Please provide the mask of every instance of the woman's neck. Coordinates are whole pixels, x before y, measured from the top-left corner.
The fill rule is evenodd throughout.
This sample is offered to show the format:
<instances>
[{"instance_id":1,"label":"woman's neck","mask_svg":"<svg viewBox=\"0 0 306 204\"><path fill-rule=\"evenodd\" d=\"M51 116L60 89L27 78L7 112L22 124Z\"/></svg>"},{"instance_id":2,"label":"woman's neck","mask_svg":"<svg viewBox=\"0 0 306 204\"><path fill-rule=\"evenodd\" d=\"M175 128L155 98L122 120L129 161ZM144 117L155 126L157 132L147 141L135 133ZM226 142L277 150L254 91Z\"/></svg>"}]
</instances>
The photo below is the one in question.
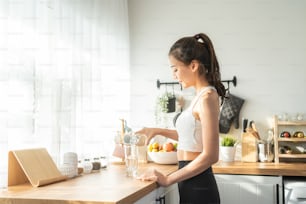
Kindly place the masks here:
<instances>
[{"instance_id":1,"label":"woman's neck","mask_svg":"<svg viewBox=\"0 0 306 204\"><path fill-rule=\"evenodd\" d=\"M198 94L199 93L204 89L209 86L211 86L207 83L202 83L204 84L200 84L196 86L195 87L196 93Z\"/></svg>"}]
</instances>

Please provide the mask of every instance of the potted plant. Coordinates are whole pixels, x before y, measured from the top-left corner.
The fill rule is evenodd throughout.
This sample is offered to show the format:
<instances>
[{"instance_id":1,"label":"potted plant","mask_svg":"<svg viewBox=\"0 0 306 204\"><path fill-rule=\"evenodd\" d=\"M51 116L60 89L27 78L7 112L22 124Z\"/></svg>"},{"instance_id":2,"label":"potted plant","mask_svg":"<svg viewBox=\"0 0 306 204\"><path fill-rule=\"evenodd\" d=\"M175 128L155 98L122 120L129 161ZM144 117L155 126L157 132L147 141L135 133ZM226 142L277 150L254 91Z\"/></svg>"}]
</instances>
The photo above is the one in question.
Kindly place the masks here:
<instances>
[{"instance_id":1,"label":"potted plant","mask_svg":"<svg viewBox=\"0 0 306 204\"><path fill-rule=\"evenodd\" d=\"M176 108L176 98L174 94L173 93L165 92L165 93L158 97L157 104L161 112L168 113L170 113L175 112Z\"/></svg>"},{"instance_id":2,"label":"potted plant","mask_svg":"<svg viewBox=\"0 0 306 204\"><path fill-rule=\"evenodd\" d=\"M227 136L222 137L221 142L220 152L221 156L221 160L226 162L230 162L234 161L235 157L235 155L237 139L229 135L225 135Z\"/></svg>"}]
</instances>

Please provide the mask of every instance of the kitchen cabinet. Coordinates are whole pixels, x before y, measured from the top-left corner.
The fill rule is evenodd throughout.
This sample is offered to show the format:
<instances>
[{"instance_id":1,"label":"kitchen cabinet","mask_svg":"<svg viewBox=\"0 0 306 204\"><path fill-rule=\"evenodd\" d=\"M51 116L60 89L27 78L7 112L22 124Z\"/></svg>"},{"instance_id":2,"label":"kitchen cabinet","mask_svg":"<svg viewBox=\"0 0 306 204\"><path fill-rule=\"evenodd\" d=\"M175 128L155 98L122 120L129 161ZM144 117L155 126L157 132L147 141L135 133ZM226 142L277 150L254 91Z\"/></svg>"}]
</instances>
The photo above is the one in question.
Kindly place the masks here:
<instances>
[{"instance_id":1,"label":"kitchen cabinet","mask_svg":"<svg viewBox=\"0 0 306 204\"><path fill-rule=\"evenodd\" d=\"M282 176L263 176L239 175L219 174L215 174L215 175L219 190L221 202L223 204L246 204L244 203L253 204L257 204L261 203L270 204L283 204Z\"/></svg>"},{"instance_id":2,"label":"kitchen cabinet","mask_svg":"<svg viewBox=\"0 0 306 204\"><path fill-rule=\"evenodd\" d=\"M162 202L159 204L172 204L179 203L179 197L178 188L177 184L174 184L168 187L163 189L164 188L159 189L161 190L161 194L160 195L163 200L163 197L165 201L164 203Z\"/></svg>"},{"instance_id":3,"label":"kitchen cabinet","mask_svg":"<svg viewBox=\"0 0 306 204\"><path fill-rule=\"evenodd\" d=\"M178 184L174 184L168 187L160 187L151 192L142 198L135 202L135 204L172 204L179 203L179 197L177 185Z\"/></svg>"},{"instance_id":4,"label":"kitchen cabinet","mask_svg":"<svg viewBox=\"0 0 306 204\"><path fill-rule=\"evenodd\" d=\"M304 177L285 177L283 178L284 188L284 198L285 204L306 204L306 178Z\"/></svg>"},{"instance_id":5,"label":"kitchen cabinet","mask_svg":"<svg viewBox=\"0 0 306 204\"><path fill-rule=\"evenodd\" d=\"M134 204L156 204L157 194L158 196L157 191L157 189L154 190L145 196L135 202Z\"/></svg>"},{"instance_id":6,"label":"kitchen cabinet","mask_svg":"<svg viewBox=\"0 0 306 204\"><path fill-rule=\"evenodd\" d=\"M306 160L306 138L305 136L301 137L294 137L294 133L300 131L306 134L306 121L280 121L277 116L274 116L274 146L275 162L278 163L281 161L287 161L285 162L292 161L305 162ZM285 135L283 138L281 135L284 131L289 132L290 136Z\"/></svg>"}]
</instances>

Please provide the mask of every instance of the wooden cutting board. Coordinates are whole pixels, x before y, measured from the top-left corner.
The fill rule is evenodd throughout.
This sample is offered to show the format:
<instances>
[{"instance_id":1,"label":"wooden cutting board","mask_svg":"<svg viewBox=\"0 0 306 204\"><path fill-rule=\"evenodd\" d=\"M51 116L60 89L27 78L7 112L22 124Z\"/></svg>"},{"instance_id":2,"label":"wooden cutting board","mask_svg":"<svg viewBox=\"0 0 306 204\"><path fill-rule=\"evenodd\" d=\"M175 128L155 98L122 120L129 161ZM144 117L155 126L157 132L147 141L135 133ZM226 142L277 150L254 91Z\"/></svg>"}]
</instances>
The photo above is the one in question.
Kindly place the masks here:
<instances>
[{"instance_id":1,"label":"wooden cutting board","mask_svg":"<svg viewBox=\"0 0 306 204\"><path fill-rule=\"evenodd\" d=\"M8 186L12 186L27 183L29 182L35 187L41 186L53 183L67 179L67 177L62 175L58 169L56 165L49 154L45 148L39 148L35 149L30 149L9 151L8 160L9 161L8 166Z\"/></svg>"},{"instance_id":2,"label":"wooden cutting board","mask_svg":"<svg viewBox=\"0 0 306 204\"><path fill-rule=\"evenodd\" d=\"M242 133L242 138L241 149L242 153L241 157L241 161L246 162L257 162L258 160L258 155L257 142L257 138L252 134L248 132L244 133Z\"/></svg>"}]
</instances>

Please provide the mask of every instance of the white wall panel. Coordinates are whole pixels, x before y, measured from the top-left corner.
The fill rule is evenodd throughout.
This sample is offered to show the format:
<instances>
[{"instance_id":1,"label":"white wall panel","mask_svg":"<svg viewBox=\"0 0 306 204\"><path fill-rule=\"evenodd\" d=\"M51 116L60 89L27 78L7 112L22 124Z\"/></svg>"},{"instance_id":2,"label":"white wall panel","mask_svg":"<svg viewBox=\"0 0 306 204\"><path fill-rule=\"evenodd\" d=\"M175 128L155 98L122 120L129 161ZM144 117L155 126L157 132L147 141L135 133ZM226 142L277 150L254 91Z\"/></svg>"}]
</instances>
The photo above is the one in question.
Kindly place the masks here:
<instances>
[{"instance_id":1,"label":"white wall panel","mask_svg":"<svg viewBox=\"0 0 306 204\"><path fill-rule=\"evenodd\" d=\"M304 90L306 86L306 28L305 24L306 18L306 2L301 0L293 1L287 0L279 1L275 0L265 1L223 0L219 1L197 0L129 0L129 13L131 48L132 104L132 120L135 126L154 125L153 105L159 92L156 87L156 78L165 81L172 81L172 74L168 64L167 54L170 47L178 38L188 35L193 35L200 32L205 32L210 36L214 43L219 61L221 65L222 79L230 79L236 74L238 81L237 87L231 87L231 93L246 99L239 118L246 117L257 122L257 127L264 138L270 126L270 120L273 115L285 112L289 114L304 113L306 119L306 95ZM230 133L239 136L241 130L232 129Z\"/></svg>"}]
</instances>

